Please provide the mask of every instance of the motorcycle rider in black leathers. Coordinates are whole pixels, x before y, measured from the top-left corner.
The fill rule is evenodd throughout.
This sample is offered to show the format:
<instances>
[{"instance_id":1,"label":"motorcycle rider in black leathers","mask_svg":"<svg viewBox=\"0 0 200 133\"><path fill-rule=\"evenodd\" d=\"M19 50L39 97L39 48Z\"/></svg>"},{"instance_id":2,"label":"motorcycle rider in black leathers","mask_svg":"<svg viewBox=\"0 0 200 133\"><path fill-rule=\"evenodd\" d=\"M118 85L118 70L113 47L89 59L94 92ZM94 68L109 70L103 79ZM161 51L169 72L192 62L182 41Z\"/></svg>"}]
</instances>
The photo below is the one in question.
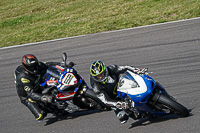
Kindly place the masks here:
<instances>
[{"instance_id":1,"label":"motorcycle rider in black leathers","mask_svg":"<svg viewBox=\"0 0 200 133\"><path fill-rule=\"evenodd\" d=\"M40 86L40 84L42 77L46 72L47 68L53 65L60 65L63 63L57 62L46 62L48 63L39 62L36 56L32 54L27 54L22 57L22 65L18 66L15 71L14 76L15 74L16 85L17 93L21 101L32 113L35 117L36 120L39 121L43 120L46 116L48 112L44 110L39 106L38 102L49 103L53 102L52 101L52 96L48 95L43 95L41 94L42 90Z\"/></svg>"},{"instance_id":2,"label":"motorcycle rider in black leathers","mask_svg":"<svg viewBox=\"0 0 200 133\"><path fill-rule=\"evenodd\" d=\"M129 66L120 66L114 65L114 64L107 67L106 66L102 61L98 60L98 61L93 62L90 67L90 82L93 89L99 99L107 105L111 107L114 111L121 123L126 123L129 117L129 115L125 110L129 108L127 102L122 102L117 96L117 88L119 79L119 75L123 73L128 70L129 70L136 73L139 71L142 71L143 69L136 68Z\"/></svg>"}]
</instances>

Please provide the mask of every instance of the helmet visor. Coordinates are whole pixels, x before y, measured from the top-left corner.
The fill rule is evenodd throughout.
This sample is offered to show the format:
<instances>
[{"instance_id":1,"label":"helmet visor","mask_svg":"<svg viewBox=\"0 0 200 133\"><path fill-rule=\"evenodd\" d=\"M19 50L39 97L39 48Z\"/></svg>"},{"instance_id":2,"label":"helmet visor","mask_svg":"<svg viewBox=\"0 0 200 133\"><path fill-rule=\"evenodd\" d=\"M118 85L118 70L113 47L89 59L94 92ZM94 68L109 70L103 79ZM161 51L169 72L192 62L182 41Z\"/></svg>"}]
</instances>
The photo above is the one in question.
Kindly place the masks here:
<instances>
[{"instance_id":1,"label":"helmet visor","mask_svg":"<svg viewBox=\"0 0 200 133\"><path fill-rule=\"evenodd\" d=\"M29 70L32 71L33 71L37 70L37 65L35 64L33 65L28 67Z\"/></svg>"},{"instance_id":2,"label":"helmet visor","mask_svg":"<svg viewBox=\"0 0 200 133\"><path fill-rule=\"evenodd\" d=\"M38 71L38 63L34 63L36 64L33 64L29 66L25 65L25 67L27 70L29 72L33 74L36 74Z\"/></svg>"},{"instance_id":3,"label":"helmet visor","mask_svg":"<svg viewBox=\"0 0 200 133\"><path fill-rule=\"evenodd\" d=\"M94 76L94 79L99 82L101 82L105 80L107 76L107 71L105 69L102 73L96 76Z\"/></svg>"}]
</instances>

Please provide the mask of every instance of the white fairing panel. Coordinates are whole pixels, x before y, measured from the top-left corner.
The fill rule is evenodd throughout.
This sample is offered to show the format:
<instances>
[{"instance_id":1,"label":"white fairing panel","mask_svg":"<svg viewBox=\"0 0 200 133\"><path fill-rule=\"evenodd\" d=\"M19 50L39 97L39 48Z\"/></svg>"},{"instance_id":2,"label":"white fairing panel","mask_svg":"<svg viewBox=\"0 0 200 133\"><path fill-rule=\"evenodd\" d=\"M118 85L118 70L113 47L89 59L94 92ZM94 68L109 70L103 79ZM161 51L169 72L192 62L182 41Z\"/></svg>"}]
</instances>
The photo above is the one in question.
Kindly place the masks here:
<instances>
[{"instance_id":1,"label":"white fairing panel","mask_svg":"<svg viewBox=\"0 0 200 133\"><path fill-rule=\"evenodd\" d=\"M147 87L142 77L140 77L140 76L129 71L127 71L135 80L134 82L133 80L122 77L121 76L119 83L120 81L120 86L118 87L118 91L133 95L136 95L144 93L147 91Z\"/></svg>"}]
</instances>

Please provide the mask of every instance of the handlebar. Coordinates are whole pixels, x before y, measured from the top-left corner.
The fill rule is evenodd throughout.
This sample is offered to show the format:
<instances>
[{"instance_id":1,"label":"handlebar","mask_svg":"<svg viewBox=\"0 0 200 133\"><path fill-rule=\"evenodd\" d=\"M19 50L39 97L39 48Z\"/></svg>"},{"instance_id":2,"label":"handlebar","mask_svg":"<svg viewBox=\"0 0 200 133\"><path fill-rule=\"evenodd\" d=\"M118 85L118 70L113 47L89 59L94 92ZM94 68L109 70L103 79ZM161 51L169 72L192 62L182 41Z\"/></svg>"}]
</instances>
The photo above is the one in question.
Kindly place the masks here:
<instances>
[{"instance_id":1,"label":"handlebar","mask_svg":"<svg viewBox=\"0 0 200 133\"><path fill-rule=\"evenodd\" d=\"M151 73L154 73L152 72L148 72L148 68L142 68L144 69L140 69L137 73L138 74L143 74L147 75Z\"/></svg>"}]
</instances>

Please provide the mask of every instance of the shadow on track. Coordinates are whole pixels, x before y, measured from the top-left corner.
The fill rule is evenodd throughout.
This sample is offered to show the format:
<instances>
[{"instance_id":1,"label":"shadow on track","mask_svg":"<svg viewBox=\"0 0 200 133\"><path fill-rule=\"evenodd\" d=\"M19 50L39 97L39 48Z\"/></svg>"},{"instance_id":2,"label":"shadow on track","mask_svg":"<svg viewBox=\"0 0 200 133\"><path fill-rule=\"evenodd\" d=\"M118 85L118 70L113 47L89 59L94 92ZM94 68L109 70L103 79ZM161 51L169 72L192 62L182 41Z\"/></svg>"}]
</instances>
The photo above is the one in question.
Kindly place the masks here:
<instances>
[{"instance_id":1,"label":"shadow on track","mask_svg":"<svg viewBox=\"0 0 200 133\"><path fill-rule=\"evenodd\" d=\"M170 114L168 115L163 116L152 118L144 118L137 121L131 124L131 128L130 126L129 129L139 126L145 126L153 123L157 123L170 120L175 119L184 118L188 118L186 117L180 117L176 115L172 114ZM188 117L193 116L193 114L191 113L190 114ZM190 111L191 112L191 109Z\"/></svg>"},{"instance_id":2,"label":"shadow on track","mask_svg":"<svg viewBox=\"0 0 200 133\"><path fill-rule=\"evenodd\" d=\"M95 110L90 110L80 111L72 113L70 113L64 116L53 116L45 119L46 123L44 126L47 126L52 124L58 121L61 121L69 119L73 119L83 116L92 114L97 113L104 112L99 110L93 109Z\"/></svg>"},{"instance_id":3,"label":"shadow on track","mask_svg":"<svg viewBox=\"0 0 200 133\"><path fill-rule=\"evenodd\" d=\"M179 117L175 115L169 115L167 116L162 116L155 118L146 118L140 119L137 121L131 124L131 127L129 129L139 126L145 126L153 123L157 123L162 121L166 121L172 119L178 119Z\"/></svg>"}]
</instances>

